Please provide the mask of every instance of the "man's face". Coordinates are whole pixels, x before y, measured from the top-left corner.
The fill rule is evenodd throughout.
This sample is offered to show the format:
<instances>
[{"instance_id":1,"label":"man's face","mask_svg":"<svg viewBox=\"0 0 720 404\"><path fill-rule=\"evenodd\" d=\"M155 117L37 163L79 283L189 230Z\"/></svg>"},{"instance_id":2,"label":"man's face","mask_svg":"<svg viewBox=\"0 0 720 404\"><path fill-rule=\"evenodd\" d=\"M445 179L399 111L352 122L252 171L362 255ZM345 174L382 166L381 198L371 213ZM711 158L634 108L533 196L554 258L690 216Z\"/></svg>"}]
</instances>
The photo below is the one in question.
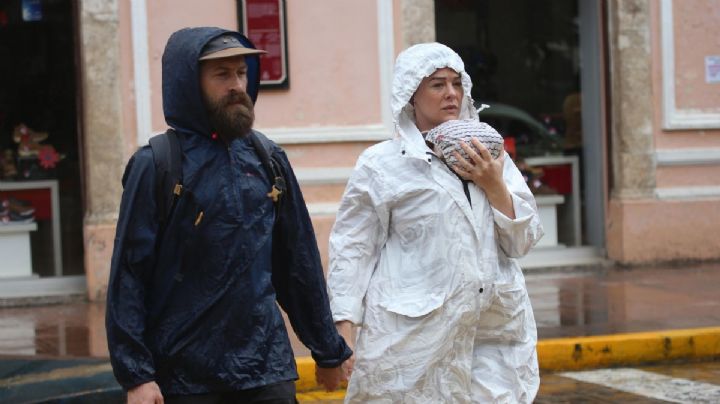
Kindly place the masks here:
<instances>
[{"instance_id":1,"label":"man's face","mask_svg":"<svg viewBox=\"0 0 720 404\"><path fill-rule=\"evenodd\" d=\"M237 137L246 135L251 128L254 120L253 104L246 92L247 84L247 66L243 56L203 60L200 66L200 82L204 100L212 126L219 136L228 142Z\"/></svg>"}]
</instances>

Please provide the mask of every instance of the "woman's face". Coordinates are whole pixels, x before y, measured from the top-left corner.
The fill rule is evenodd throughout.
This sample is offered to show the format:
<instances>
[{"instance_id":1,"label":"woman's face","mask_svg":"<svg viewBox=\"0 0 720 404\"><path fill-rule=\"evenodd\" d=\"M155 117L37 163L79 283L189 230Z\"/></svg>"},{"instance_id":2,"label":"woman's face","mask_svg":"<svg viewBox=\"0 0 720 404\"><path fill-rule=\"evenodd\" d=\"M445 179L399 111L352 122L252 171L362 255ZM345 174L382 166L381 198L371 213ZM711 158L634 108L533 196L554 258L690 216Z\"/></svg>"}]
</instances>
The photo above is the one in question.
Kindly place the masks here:
<instances>
[{"instance_id":1,"label":"woman's face","mask_svg":"<svg viewBox=\"0 0 720 404\"><path fill-rule=\"evenodd\" d=\"M431 75L423 79L413 97L416 123L418 128L421 132L425 132L446 121L459 118L460 107L463 96L463 90L460 74L449 68L442 68L437 70Z\"/></svg>"}]
</instances>

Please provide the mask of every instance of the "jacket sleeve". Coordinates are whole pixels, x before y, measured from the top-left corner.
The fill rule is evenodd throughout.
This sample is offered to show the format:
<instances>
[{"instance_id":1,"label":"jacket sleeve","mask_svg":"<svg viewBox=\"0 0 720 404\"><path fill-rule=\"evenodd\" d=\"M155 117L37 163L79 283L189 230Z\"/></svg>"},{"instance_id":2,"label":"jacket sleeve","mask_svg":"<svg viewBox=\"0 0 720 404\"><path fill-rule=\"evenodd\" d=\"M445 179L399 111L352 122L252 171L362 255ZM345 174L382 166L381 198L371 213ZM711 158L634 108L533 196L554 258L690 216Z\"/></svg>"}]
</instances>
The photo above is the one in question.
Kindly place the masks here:
<instances>
[{"instance_id":1,"label":"jacket sleeve","mask_svg":"<svg viewBox=\"0 0 720 404\"><path fill-rule=\"evenodd\" d=\"M493 207L495 226L500 247L507 256L513 258L518 258L526 255L542 236L544 233L540 222L535 200L522 175L508 154L506 152L503 170L503 177L512 197L515 219L511 219Z\"/></svg>"},{"instance_id":2,"label":"jacket sleeve","mask_svg":"<svg viewBox=\"0 0 720 404\"><path fill-rule=\"evenodd\" d=\"M347 320L355 324L361 324L364 313L363 302L381 250L386 241L389 227L389 210L384 202L389 200L388 196L383 194L382 174L364 164L361 156L345 190L333 229L330 236L328 285L330 296L331 307L335 321Z\"/></svg>"},{"instance_id":3,"label":"jacket sleeve","mask_svg":"<svg viewBox=\"0 0 720 404\"><path fill-rule=\"evenodd\" d=\"M115 377L125 390L154 379L155 370L152 356L143 339L146 310L145 302L147 285L151 279L155 256L154 249L157 226L155 215L154 185L155 169L151 152L148 147L138 151L129 161L123 177L123 191L111 265L111 272L108 286L106 314L106 328L110 357Z\"/></svg>"},{"instance_id":4,"label":"jacket sleeve","mask_svg":"<svg viewBox=\"0 0 720 404\"><path fill-rule=\"evenodd\" d=\"M291 324L302 343L310 349L313 358L319 367L329 368L338 366L353 354L336 329L330 312L325 280L316 240L311 221L297 181L285 154L278 150L286 184L286 191L281 202L273 233L273 283L279 304L288 315Z\"/></svg>"}]
</instances>

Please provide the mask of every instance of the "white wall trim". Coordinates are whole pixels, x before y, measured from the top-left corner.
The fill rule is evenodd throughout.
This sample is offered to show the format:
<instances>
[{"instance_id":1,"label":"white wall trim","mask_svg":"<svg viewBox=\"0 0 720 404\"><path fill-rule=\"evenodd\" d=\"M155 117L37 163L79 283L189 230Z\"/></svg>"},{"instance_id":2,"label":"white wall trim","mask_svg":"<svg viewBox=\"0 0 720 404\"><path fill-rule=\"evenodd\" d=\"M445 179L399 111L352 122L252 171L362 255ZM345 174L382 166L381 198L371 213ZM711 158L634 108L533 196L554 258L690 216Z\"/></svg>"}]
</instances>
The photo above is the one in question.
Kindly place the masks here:
<instances>
[{"instance_id":1,"label":"white wall trim","mask_svg":"<svg viewBox=\"0 0 720 404\"><path fill-rule=\"evenodd\" d=\"M391 109L390 105L394 54L393 4L393 0L377 0L378 48L379 73L380 77L380 103L382 122L389 132L393 134L394 128L391 113Z\"/></svg>"},{"instance_id":2,"label":"white wall trim","mask_svg":"<svg viewBox=\"0 0 720 404\"><path fill-rule=\"evenodd\" d=\"M720 110L706 111L694 109L678 109L675 103L675 81L673 7L673 0L661 0L661 30L663 78L663 100L664 118L663 129L668 130L697 129L720 129Z\"/></svg>"},{"instance_id":3,"label":"white wall trim","mask_svg":"<svg viewBox=\"0 0 720 404\"><path fill-rule=\"evenodd\" d=\"M147 13L146 0L131 0L131 18L132 40L133 62L134 86L136 117L136 137L138 146L145 145L150 137L152 129L152 122L149 63L147 18Z\"/></svg>"},{"instance_id":4,"label":"white wall trim","mask_svg":"<svg viewBox=\"0 0 720 404\"><path fill-rule=\"evenodd\" d=\"M697 186L693 187L683 187L661 188L657 188L655 191L657 198L661 200L686 200L709 199L715 199L720 198L720 186Z\"/></svg>"},{"instance_id":5,"label":"white wall trim","mask_svg":"<svg viewBox=\"0 0 720 404\"><path fill-rule=\"evenodd\" d=\"M720 165L720 148L700 149L695 149L657 150L656 155L657 166L677 166L700 165Z\"/></svg>"},{"instance_id":6,"label":"white wall trim","mask_svg":"<svg viewBox=\"0 0 720 404\"><path fill-rule=\"evenodd\" d=\"M297 168L294 171L299 183L303 185L321 185L344 184L348 181L353 171L353 167L324 167L320 168Z\"/></svg>"},{"instance_id":7,"label":"white wall trim","mask_svg":"<svg viewBox=\"0 0 720 404\"><path fill-rule=\"evenodd\" d=\"M339 209L340 205L339 203L309 203L307 206L309 214L312 216L336 216Z\"/></svg>"},{"instance_id":8,"label":"white wall trim","mask_svg":"<svg viewBox=\"0 0 720 404\"><path fill-rule=\"evenodd\" d=\"M338 126L299 127L295 128L269 128L265 129L259 128L258 130L274 141L279 144L301 144L345 142L376 142L391 139L393 133L381 124L374 125Z\"/></svg>"},{"instance_id":9,"label":"white wall trim","mask_svg":"<svg viewBox=\"0 0 720 404\"><path fill-rule=\"evenodd\" d=\"M0 283L0 299L36 298L54 296L83 295L87 294L86 277L83 275L79 276L62 276L42 278L27 277L25 278L14 278L3 279Z\"/></svg>"}]
</instances>

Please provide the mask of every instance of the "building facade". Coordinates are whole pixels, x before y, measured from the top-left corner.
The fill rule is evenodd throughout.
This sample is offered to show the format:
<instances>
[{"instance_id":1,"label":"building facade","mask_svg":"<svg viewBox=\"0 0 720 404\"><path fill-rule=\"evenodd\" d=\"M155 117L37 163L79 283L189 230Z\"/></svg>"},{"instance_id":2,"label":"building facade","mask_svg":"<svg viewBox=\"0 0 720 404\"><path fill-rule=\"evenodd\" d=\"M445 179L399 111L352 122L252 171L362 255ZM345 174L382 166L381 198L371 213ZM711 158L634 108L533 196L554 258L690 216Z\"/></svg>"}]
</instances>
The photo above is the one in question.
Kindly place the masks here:
<instances>
[{"instance_id":1,"label":"building facade","mask_svg":"<svg viewBox=\"0 0 720 404\"><path fill-rule=\"evenodd\" d=\"M637 0L504 2L453 0L290 0L273 2L284 8L289 87L261 90L256 109L256 127L285 148L295 168L311 213L325 263L328 237L338 203L357 156L370 145L393 136L389 104L393 60L399 51L415 43L439 40L456 49L465 60L479 93L473 97L490 105L488 119L506 129L532 182L538 186L538 200L547 213L545 226L557 233L522 262L526 267L585 263L606 258L627 264L720 259L720 113L720 3L713 0ZM64 255L74 255L75 272L48 275L83 275L89 298L97 301L105 296L121 192L120 180L127 160L151 135L167 129L162 112L160 60L165 42L172 32L186 26L210 25L237 29L240 1L144 0L67 0L75 46L77 125L75 137L78 152L77 197L61 182L60 197L63 214L74 204L81 207L78 217L64 216L62 225L81 228L82 248L62 248ZM567 143L574 124L582 128L582 139L571 147ZM566 113L574 104L576 120ZM49 237L34 244L55 241Z\"/></svg>"}]
</instances>

